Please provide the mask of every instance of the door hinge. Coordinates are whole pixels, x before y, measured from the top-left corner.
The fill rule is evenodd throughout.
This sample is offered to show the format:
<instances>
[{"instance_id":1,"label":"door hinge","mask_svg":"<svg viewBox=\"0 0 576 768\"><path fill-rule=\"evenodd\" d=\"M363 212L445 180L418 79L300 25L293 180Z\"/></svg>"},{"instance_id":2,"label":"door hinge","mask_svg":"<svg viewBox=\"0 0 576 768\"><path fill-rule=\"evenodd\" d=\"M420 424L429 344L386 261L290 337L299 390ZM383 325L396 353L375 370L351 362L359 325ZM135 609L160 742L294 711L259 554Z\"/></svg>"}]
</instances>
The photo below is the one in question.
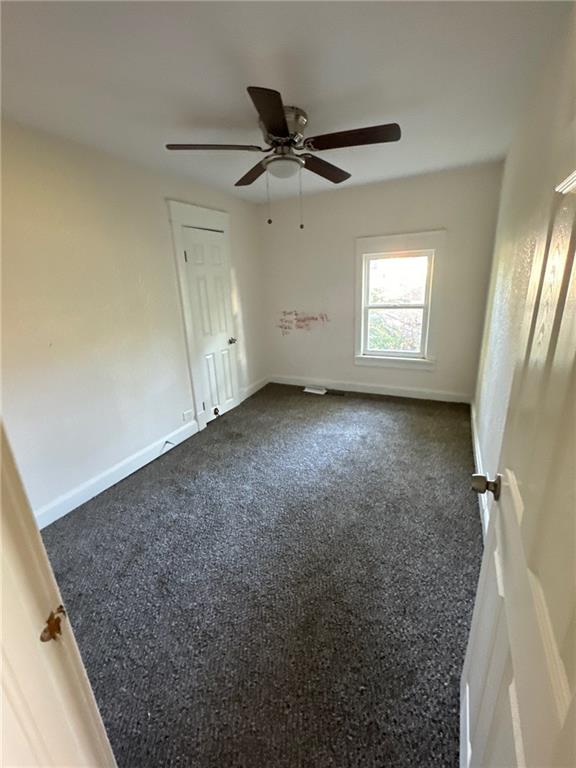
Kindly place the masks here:
<instances>
[{"instance_id":1,"label":"door hinge","mask_svg":"<svg viewBox=\"0 0 576 768\"><path fill-rule=\"evenodd\" d=\"M67 616L63 605L59 605L55 611L51 611L44 628L40 636L40 640L43 642L47 642L51 640L57 640L62 633L61 626L61 618Z\"/></svg>"},{"instance_id":2,"label":"door hinge","mask_svg":"<svg viewBox=\"0 0 576 768\"><path fill-rule=\"evenodd\" d=\"M486 475L478 474L473 474L471 486L472 490L479 494L483 494L488 491L492 493L496 502L499 498L501 493L502 476L498 473L493 481L489 480Z\"/></svg>"},{"instance_id":3,"label":"door hinge","mask_svg":"<svg viewBox=\"0 0 576 768\"><path fill-rule=\"evenodd\" d=\"M187 252L188 251L184 250L184 256L186 264L188 261Z\"/></svg>"}]
</instances>

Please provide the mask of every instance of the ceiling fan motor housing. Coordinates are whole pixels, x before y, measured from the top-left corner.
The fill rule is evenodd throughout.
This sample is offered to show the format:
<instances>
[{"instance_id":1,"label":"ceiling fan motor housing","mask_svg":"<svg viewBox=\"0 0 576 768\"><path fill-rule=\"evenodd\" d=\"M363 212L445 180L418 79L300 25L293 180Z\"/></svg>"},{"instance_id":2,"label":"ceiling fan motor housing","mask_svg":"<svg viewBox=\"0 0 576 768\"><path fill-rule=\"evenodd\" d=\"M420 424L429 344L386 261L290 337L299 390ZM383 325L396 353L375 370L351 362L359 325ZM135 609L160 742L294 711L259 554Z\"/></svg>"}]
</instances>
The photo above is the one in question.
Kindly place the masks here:
<instances>
[{"instance_id":1,"label":"ceiling fan motor housing","mask_svg":"<svg viewBox=\"0 0 576 768\"><path fill-rule=\"evenodd\" d=\"M261 119L259 121L259 125L265 142L272 145L287 144L296 148L303 148L304 136L304 130L308 123L308 117L306 112L298 107L288 106L283 106L290 137L288 138L276 137L269 133Z\"/></svg>"}]
</instances>

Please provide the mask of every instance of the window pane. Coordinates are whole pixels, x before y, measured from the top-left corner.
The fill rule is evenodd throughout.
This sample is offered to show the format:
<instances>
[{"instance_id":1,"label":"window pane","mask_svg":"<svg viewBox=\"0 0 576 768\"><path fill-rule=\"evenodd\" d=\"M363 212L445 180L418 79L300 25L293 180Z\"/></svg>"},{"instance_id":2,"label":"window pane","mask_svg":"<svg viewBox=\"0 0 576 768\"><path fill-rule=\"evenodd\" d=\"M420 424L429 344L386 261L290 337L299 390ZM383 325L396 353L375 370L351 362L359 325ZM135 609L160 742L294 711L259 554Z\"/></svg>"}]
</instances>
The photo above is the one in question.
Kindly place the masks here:
<instances>
[{"instance_id":1,"label":"window pane","mask_svg":"<svg viewBox=\"0 0 576 768\"><path fill-rule=\"evenodd\" d=\"M404 308L406 309L368 309L368 319L367 352L412 352L417 353L421 351L421 339L423 316L423 309Z\"/></svg>"},{"instance_id":2,"label":"window pane","mask_svg":"<svg viewBox=\"0 0 576 768\"><path fill-rule=\"evenodd\" d=\"M368 304L386 303L399 304L424 303L428 260L428 256L416 256L412 257L404 257L372 258L369 262L369 292Z\"/></svg>"}]
</instances>

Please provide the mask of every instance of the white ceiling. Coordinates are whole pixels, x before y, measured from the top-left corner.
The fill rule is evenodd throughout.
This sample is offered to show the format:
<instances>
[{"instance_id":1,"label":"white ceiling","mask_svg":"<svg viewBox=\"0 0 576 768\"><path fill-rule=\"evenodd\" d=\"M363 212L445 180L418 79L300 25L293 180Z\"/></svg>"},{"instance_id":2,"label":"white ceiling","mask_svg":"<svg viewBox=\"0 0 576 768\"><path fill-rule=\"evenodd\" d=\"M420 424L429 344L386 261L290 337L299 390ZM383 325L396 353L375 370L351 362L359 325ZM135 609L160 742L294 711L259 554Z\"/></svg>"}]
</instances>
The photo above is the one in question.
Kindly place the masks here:
<instances>
[{"instance_id":1,"label":"white ceiling","mask_svg":"<svg viewBox=\"0 0 576 768\"><path fill-rule=\"evenodd\" d=\"M353 174L342 186L370 183L504 156L534 73L567 15L569 3L559 2L423 2L215 2L2 2L3 69L3 111L18 120L152 166L179 172L252 200L264 199L264 176L250 188L236 189L233 183L258 160L258 154L222 152L170 154L162 148L166 142L208 142L261 143L255 112L245 90L249 84L280 89L286 102L309 111L309 135L395 121L401 124L404 138L398 143L321 153ZM297 179L270 181L274 196L297 193ZM332 184L310 173L304 173L304 192L328 189Z\"/></svg>"}]
</instances>

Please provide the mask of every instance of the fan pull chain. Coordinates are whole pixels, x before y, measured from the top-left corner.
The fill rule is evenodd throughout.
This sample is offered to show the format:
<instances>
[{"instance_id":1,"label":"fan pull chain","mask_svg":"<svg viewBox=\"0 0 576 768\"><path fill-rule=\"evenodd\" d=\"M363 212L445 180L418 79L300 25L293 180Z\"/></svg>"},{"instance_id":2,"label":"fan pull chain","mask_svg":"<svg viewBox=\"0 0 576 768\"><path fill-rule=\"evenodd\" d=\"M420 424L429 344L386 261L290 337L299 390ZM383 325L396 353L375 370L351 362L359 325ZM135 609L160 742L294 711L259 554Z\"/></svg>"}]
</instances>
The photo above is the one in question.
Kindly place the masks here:
<instances>
[{"instance_id":1,"label":"fan pull chain","mask_svg":"<svg viewBox=\"0 0 576 768\"><path fill-rule=\"evenodd\" d=\"M268 171L266 171L266 192L267 198L268 216L267 223L272 225L271 208L271 204L269 184L269 175L270 175Z\"/></svg>"},{"instance_id":2,"label":"fan pull chain","mask_svg":"<svg viewBox=\"0 0 576 768\"><path fill-rule=\"evenodd\" d=\"M302 230L304 229L303 214L303 205L302 182L302 166L299 169L299 207L300 229Z\"/></svg>"}]
</instances>

